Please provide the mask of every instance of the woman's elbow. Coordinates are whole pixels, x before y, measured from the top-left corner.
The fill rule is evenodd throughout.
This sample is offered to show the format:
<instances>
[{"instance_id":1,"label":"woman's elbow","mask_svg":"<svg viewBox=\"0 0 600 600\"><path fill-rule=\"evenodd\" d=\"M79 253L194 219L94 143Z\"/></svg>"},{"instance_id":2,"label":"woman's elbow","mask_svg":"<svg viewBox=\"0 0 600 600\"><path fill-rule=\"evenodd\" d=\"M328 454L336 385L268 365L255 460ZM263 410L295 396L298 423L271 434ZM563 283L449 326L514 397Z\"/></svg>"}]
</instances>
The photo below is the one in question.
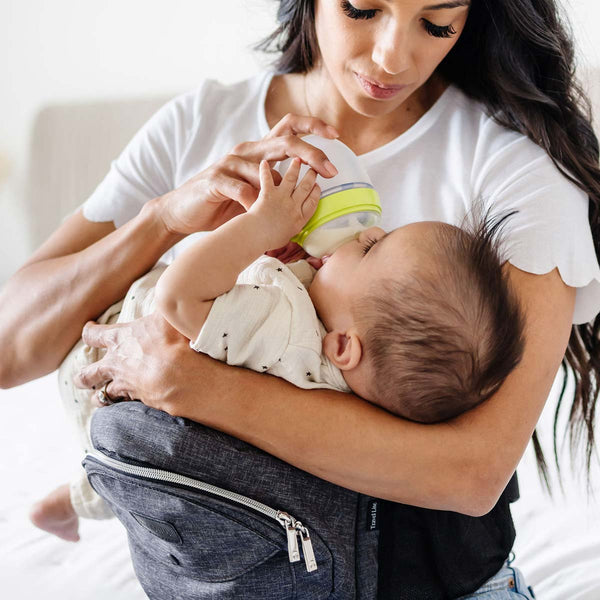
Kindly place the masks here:
<instances>
[{"instance_id":1,"label":"woman's elbow","mask_svg":"<svg viewBox=\"0 0 600 600\"><path fill-rule=\"evenodd\" d=\"M4 364L0 364L0 389L8 389L16 385L14 378L11 373L9 369Z\"/></svg>"},{"instance_id":2,"label":"woman's elbow","mask_svg":"<svg viewBox=\"0 0 600 600\"><path fill-rule=\"evenodd\" d=\"M0 389L9 389L23 384L30 380L41 376L54 370L46 368L43 358L22 348L17 349L17 345L16 341L12 343L4 343L4 339L0 338Z\"/></svg>"},{"instance_id":3,"label":"woman's elbow","mask_svg":"<svg viewBox=\"0 0 600 600\"><path fill-rule=\"evenodd\" d=\"M497 477L491 464L484 461L475 460L461 461L460 467L456 462L454 466L448 465L441 471L427 494L431 500L424 504L417 504L431 509L454 512L474 517L480 517L490 512L496 504L507 484L502 482L504 477ZM406 494L403 499L390 498L395 501L406 503ZM399 494L403 493L399 489Z\"/></svg>"},{"instance_id":4,"label":"woman's elbow","mask_svg":"<svg viewBox=\"0 0 600 600\"><path fill-rule=\"evenodd\" d=\"M466 515L474 517L481 517L487 514L494 508L506 487L506 480L504 476L500 477L495 475L490 465L488 464L475 469L465 481L465 488L462 494L462 498L457 499L458 509L454 512L459 512Z\"/></svg>"}]
</instances>

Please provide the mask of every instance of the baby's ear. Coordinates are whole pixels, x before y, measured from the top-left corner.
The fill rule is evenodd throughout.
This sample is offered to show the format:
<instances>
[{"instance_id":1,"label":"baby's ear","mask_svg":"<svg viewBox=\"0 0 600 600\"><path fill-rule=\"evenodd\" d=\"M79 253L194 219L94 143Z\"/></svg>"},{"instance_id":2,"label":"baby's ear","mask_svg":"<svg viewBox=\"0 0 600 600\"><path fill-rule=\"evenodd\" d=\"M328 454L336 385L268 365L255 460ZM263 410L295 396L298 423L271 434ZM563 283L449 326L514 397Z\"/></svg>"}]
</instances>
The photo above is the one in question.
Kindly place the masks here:
<instances>
[{"instance_id":1,"label":"baby's ear","mask_svg":"<svg viewBox=\"0 0 600 600\"><path fill-rule=\"evenodd\" d=\"M362 357L362 344L355 329L352 328L345 332L337 330L327 333L323 341L323 351L336 367L343 371L354 369L359 364Z\"/></svg>"}]
</instances>

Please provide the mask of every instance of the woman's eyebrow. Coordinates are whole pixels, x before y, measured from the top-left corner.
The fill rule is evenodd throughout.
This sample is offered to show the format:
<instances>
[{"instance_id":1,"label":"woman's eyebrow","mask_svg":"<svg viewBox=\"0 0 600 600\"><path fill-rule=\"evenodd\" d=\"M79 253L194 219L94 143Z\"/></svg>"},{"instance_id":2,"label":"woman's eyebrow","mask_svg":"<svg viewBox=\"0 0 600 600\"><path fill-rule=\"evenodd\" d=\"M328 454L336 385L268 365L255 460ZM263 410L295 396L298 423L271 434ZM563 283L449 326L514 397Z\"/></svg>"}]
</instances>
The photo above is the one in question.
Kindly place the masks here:
<instances>
[{"instance_id":1,"label":"woman's eyebrow","mask_svg":"<svg viewBox=\"0 0 600 600\"><path fill-rule=\"evenodd\" d=\"M459 7L470 6L470 0L450 0L450 1L434 5L430 5L423 8L423 10L436 10L451 9Z\"/></svg>"}]
</instances>

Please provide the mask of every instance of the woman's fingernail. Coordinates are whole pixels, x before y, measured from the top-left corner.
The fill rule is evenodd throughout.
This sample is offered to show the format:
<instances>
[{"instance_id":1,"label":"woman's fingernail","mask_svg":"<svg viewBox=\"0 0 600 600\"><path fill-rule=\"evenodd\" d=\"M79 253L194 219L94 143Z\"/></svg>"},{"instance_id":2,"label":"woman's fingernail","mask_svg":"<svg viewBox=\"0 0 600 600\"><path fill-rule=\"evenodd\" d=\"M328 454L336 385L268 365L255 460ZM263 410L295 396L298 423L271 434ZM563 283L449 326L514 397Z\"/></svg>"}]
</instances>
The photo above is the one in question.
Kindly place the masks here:
<instances>
[{"instance_id":1,"label":"woman's fingernail","mask_svg":"<svg viewBox=\"0 0 600 600\"><path fill-rule=\"evenodd\" d=\"M338 172L335 166L328 160L326 160L324 164L325 167L328 172L331 176L334 176L338 174Z\"/></svg>"}]
</instances>

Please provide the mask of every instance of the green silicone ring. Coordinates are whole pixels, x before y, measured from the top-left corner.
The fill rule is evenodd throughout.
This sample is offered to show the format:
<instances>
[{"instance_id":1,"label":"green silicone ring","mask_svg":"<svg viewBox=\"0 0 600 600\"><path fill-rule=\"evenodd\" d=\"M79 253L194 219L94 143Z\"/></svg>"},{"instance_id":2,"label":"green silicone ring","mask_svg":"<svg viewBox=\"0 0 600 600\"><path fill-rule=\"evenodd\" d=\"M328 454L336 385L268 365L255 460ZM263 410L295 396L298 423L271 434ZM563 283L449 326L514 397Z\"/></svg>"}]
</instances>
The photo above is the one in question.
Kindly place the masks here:
<instances>
[{"instance_id":1,"label":"green silicone ring","mask_svg":"<svg viewBox=\"0 0 600 600\"><path fill-rule=\"evenodd\" d=\"M321 199L315 212L306 224L300 233L293 237L291 241L295 242L302 245L308 235L324 224L338 217L357 212L375 212L381 215L382 211L378 194L373 188L353 188L332 194Z\"/></svg>"}]
</instances>

